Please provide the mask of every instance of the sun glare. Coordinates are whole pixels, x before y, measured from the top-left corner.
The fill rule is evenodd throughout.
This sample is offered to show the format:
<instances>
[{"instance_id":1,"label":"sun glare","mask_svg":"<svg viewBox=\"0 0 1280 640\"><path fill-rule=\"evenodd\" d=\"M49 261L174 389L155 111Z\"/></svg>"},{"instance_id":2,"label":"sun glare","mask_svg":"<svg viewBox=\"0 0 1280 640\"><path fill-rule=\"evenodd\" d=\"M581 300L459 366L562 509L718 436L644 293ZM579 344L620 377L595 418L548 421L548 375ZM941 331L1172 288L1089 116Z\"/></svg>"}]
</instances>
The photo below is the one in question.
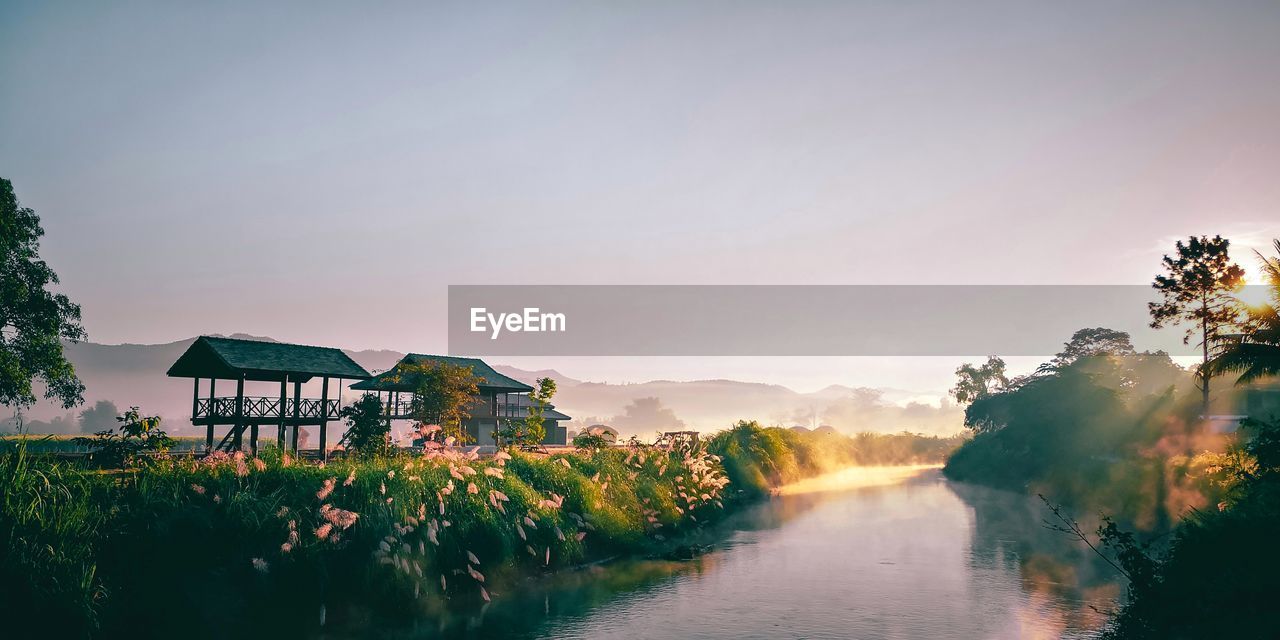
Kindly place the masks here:
<instances>
[{"instance_id":1,"label":"sun glare","mask_svg":"<svg viewBox=\"0 0 1280 640\"><path fill-rule=\"evenodd\" d=\"M1271 295L1272 289L1260 266L1253 264L1244 265L1245 273L1242 286L1235 296L1241 303L1251 308L1257 308L1272 303Z\"/></svg>"}]
</instances>

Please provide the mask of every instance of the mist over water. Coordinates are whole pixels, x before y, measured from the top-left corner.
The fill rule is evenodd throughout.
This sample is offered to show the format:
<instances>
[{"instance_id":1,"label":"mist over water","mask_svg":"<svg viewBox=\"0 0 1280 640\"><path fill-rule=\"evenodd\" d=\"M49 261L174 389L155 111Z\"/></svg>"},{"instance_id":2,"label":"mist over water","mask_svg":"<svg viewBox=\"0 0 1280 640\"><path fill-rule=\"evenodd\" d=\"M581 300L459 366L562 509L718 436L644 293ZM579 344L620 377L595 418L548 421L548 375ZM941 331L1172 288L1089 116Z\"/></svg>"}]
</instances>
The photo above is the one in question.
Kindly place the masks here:
<instances>
[{"instance_id":1,"label":"mist over water","mask_svg":"<svg viewBox=\"0 0 1280 640\"><path fill-rule=\"evenodd\" d=\"M378 629L388 638L460 637L477 634L501 638L1027 638L1092 637L1121 592L1121 585L1083 548L1041 525L1044 509L1034 497L947 481L935 468L856 468L792 487L779 496L739 513L707 536L718 541L713 552L691 561L627 560L533 580L500 594L485 608L456 614L418 629ZM368 634L370 626L352 634Z\"/></svg>"}]
</instances>

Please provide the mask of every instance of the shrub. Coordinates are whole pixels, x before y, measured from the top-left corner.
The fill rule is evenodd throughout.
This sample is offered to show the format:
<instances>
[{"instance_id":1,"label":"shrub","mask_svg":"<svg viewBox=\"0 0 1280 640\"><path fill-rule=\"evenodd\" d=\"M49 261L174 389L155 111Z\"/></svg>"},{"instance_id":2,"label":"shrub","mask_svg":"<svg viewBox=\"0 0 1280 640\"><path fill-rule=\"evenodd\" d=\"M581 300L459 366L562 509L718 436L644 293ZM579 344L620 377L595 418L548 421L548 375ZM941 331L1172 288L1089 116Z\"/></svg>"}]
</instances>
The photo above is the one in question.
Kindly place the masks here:
<instances>
[{"instance_id":1,"label":"shrub","mask_svg":"<svg viewBox=\"0 0 1280 640\"><path fill-rule=\"evenodd\" d=\"M142 454L155 453L163 453L177 443L159 428L161 418L157 416L142 417L136 405L115 419L120 423L118 428L99 431L92 437L78 437L73 440L79 445L94 447L94 456L98 463L105 467L118 467L137 461Z\"/></svg>"},{"instance_id":2,"label":"shrub","mask_svg":"<svg viewBox=\"0 0 1280 640\"><path fill-rule=\"evenodd\" d=\"M391 450L390 429L389 422L384 419L381 401L376 394L366 393L356 401L340 410L339 415L346 423L346 432L341 441L347 450L363 455L381 456L389 454Z\"/></svg>"}]
</instances>

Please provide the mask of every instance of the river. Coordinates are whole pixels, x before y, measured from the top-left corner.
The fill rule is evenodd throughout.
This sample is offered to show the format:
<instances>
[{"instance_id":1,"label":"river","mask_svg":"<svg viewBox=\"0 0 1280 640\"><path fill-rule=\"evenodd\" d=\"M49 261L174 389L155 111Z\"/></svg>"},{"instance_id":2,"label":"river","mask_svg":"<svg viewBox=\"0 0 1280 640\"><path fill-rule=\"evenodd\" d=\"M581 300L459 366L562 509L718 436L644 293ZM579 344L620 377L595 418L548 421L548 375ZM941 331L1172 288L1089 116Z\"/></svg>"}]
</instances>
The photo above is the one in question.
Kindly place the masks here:
<instances>
[{"instance_id":1,"label":"river","mask_svg":"<svg viewBox=\"0 0 1280 640\"><path fill-rule=\"evenodd\" d=\"M412 638L480 636L498 638L886 638L1085 638L1094 636L1122 591L1112 572L1078 543L1042 525L1047 512L1035 497L947 481L937 469L857 468L787 488L782 495L739 512L707 535L715 541L714 551L690 561L640 559L621 561L528 581L509 594L497 594L488 606L410 628L379 629L385 637Z\"/></svg>"}]
</instances>

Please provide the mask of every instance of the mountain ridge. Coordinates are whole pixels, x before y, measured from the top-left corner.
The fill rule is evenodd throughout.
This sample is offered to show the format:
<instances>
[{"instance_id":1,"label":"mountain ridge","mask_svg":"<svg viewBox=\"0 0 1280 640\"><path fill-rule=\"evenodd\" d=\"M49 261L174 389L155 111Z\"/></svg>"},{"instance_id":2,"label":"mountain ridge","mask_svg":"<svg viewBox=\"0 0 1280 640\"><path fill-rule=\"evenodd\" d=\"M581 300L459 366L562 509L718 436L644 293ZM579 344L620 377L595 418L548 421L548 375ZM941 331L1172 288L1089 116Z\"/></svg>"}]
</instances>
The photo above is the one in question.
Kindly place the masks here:
<instances>
[{"instance_id":1,"label":"mountain ridge","mask_svg":"<svg viewBox=\"0 0 1280 640\"><path fill-rule=\"evenodd\" d=\"M937 405L909 401L898 405L889 399L894 395L910 399L922 395L904 390L857 388L834 384L813 392L798 392L784 385L719 378L699 380L658 379L637 383L616 384L576 379L551 368L528 370L500 363L491 363L495 370L528 384L546 376L557 380L559 390L553 402L558 409L574 417L573 426L595 423L618 423L622 432L640 435L671 428L721 429L740 419L753 419L769 424L815 426L828 423L845 432L906 430L947 434L960 430L961 412L944 399ZM168 368L197 337L154 344L125 343L113 345L90 342L67 344L65 353L86 385L85 404L69 412L75 414L99 400L109 400L122 409L137 405L143 412L162 416L171 432L180 433L193 430L189 422L192 382L165 376ZM386 371L405 354L387 349L342 350L371 372ZM24 413L27 420L48 421L70 413L48 402L41 402ZM254 383L254 388L245 390L252 395L273 395L266 383ZM269 337L236 333L227 337L280 342Z\"/></svg>"}]
</instances>

